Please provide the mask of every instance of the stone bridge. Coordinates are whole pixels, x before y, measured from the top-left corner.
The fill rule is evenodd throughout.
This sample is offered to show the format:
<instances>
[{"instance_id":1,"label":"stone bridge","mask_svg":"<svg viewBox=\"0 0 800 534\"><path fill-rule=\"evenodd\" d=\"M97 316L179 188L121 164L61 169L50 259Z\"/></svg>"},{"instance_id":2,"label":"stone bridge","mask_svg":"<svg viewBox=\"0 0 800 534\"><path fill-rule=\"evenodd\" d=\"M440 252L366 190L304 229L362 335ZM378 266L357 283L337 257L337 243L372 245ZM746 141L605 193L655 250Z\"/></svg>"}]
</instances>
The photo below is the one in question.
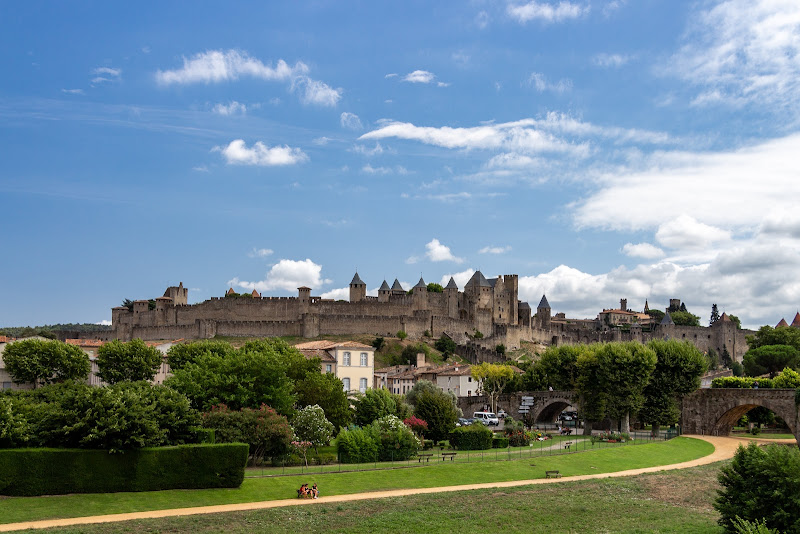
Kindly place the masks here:
<instances>
[{"instance_id":1,"label":"stone bridge","mask_svg":"<svg viewBox=\"0 0 800 534\"><path fill-rule=\"evenodd\" d=\"M573 391L534 391L499 395L497 406L498 410L502 408L509 415L518 420L526 419L532 422L544 422L551 423L555 422L559 414L569 406L576 406L577 396ZM473 396L471 397L458 397L459 406L464 413L464 417L471 417L473 412L482 410L484 406L490 404L487 396Z\"/></svg>"},{"instance_id":2,"label":"stone bridge","mask_svg":"<svg viewBox=\"0 0 800 534\"><path fill-rule=\"evenodd\" d=\"M684 397L682 404L681 429L683 434L720 435L727 435L739 418L753 408L760 406L767 408L786 421L788 426L800 445L800 408L796 402L796 389L740 389L712 388L698 390Z\"/></svg>"}]
</instances>

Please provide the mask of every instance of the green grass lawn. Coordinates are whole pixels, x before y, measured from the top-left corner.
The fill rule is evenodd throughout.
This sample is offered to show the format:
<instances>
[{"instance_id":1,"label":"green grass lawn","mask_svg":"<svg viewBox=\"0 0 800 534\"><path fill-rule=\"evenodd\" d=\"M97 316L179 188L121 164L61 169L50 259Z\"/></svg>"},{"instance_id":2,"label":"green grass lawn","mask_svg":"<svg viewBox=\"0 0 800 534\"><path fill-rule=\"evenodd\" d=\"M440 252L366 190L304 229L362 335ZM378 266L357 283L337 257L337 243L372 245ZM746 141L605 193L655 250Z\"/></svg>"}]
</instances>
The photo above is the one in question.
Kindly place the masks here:
<instances>
[{"instance_id":1,"label":"green grass lawn","mask_svg":"<svg viewBox=\"0 0 800 534\"><path fill-rule=\"evenodd\" d=\"M463 463L443 462L410 468L297 476L249 478L238 489L172 490L153 492L103 494L78 494L61 496L0 498L0 524L30 520L95 515L161 509L295 498L295 489L305 482L318 484L323 495L334 495L393 489L433 487L488 482L543 478L545 470L560 470L565 477L581 474L591 474L677 463L705 456L713 452L713 446L704 441L688 438L676 438L667 442L604 449L578 454L548 456L490 463Z\"/></svg>"},{"instance_id":2,"label":"green grass lawn","mask_svg":"<svg viewBox=\"0 0 800 534\"><path fill-rule=\"evenodd\" d=\"M718 514L711 508L718 486L716 479L720 463L702 467L622 478L512 488L477 490L333 504L314 503L309 506L136 521L55 529L48 529L46 533L135 534L163 532L201 534L223 532L237 533L266 532L273 533L324 532L328 533L457 532L467 528L472 532L551 533L571 532L576 533L616 532L633 533L697 533L720 534L724 531L716 525Z\"/></svg>"}]
</instances>

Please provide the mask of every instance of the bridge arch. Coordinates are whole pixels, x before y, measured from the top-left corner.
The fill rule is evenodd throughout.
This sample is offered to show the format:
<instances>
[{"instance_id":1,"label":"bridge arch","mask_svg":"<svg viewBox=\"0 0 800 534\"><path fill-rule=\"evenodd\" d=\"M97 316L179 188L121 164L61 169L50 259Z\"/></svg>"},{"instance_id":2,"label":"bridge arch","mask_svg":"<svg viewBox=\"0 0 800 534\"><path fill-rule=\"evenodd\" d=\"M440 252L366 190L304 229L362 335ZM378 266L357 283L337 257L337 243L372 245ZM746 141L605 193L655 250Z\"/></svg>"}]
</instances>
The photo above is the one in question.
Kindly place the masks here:
<instances>
[{"instance_id":1,"label":"bridge arch","mask_svg":"<svg viewBox=\"0 0 800 534\"><path fill-rule=\"evenodd\" d=\"M550 398L542 398L543 402L541 406L538 406L533 415L533 421L536 423L555 423L558 417L567 407L571 406L573 401L572 398L562 397L552 397Z\"/></svg>"}]
</instances>

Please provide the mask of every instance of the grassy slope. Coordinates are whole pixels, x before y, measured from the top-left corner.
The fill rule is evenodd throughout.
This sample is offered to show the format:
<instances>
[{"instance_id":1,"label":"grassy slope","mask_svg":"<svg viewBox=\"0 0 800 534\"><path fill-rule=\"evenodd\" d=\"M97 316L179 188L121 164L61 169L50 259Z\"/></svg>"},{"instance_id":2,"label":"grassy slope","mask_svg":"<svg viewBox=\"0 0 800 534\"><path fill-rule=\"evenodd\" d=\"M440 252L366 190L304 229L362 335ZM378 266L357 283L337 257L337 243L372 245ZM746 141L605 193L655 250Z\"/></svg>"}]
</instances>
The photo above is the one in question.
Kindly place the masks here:
<instances>
[{"instance_id":1,"label":"grassy slope","mask_svg":"<svg viewBox=\"0 0 800 534\"><path fill-rule=\"evenodd\" d=\"M284 477L247 479L239 489L175 490L155 492L73 495L0 499L0 524L29 520L92 515L219 504L284 499L292 498L302 482L317 482L325 495L333 495L402 488L432 487L487 482L543 478L545 470L558 469L566 476L581 474L592 474L682 462L710 454L714 447L704 441L687 438L677 438L667 442L594 451L577 454L500 462L473 464L443 463L416 468L330 474L300 477Z\"/></svg>"},{"instance_id":2,"label":"grassy slope","mask_svg":"<svg viewBox=\"0 0 800 534\"><path fill-rule=\"evenodd\" d=\"M137 521L114 524L93 525L46 531L65 533L136 533L165 532L202 534L212 532L247 533L251 532L290 533L300 532L355 533L408 532L458 532L467 527L474 532L548 533L559 532L684 532L720 534L723 530L716 526L717 515L711 507L717 486L718 463L703 467L623 478L493 490L479 490L335 504L321 504L280 509Z\"/></svg>"}]
</instances>

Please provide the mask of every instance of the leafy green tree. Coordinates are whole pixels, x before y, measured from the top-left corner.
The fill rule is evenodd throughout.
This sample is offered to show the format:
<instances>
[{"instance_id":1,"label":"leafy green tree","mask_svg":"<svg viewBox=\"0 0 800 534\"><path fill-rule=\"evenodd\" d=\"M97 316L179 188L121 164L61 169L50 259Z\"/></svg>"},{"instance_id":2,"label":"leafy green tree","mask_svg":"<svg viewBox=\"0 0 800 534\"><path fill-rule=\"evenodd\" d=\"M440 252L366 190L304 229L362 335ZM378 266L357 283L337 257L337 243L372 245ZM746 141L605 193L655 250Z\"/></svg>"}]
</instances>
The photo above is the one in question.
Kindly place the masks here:
<instances>
[{"instance_id":1,"label":"leafy green tree","mask_svg":"<svg viewBox=\"0 0 800 534\"><path fill-rule=\"evenodd\" d=\"M784 327L773 328L769 326L762 326L755 334L746 336L747 343L750 350L756 349L768 345L788 345L793 347L797 350L800 350L800 329L788 326Z\"/></svg>"},{"instance_id":2,"label":"leafy green tree","mask_svg":"<svg viewBox=\"0 0 800 534\"><path fill-rule=\"evenodd\" d=\"M601 421L605 415L608 402L608 392L605 386L602 364L597 351L597 346L592 347L585 346L584 350L579 353L576 362L576 374L575 389L579 397L580 411L584 418L584 435L592 435L592 422Z\"/></svg>"},{"instance_id":3,"label":"leafy green tree","mask_svg":"<svg viewBox=\"0 0 800 534\"><path fill-rule=\"evenodd\" d=\"M716 303L715 302L712 306L709 324L710 327L720 319L720 314L719 316L718 308Z\"/></svg>"},{"instance_id":4,"label":"leafy green tree","mask_svg":"<svg viewBox=\"0 0 800 534\"><path fill-rule=\"evenodd\" d=\"M449 398L452 405L457 414L457 417L461 417L463 413L458 407L458 400L454 393L450 392L444 392L439 386L432 382L427 380L418 380L410 390L405 395L405 402L415 408L419 398L425 392L433 394L443 393L445 395ZM407 417L397 413L399 418L404 419ZM400 412L401 408L398 408L398 412ZM401 405L398 402L398 407Z\"/></svg>"},{"instance_id":5,"label":"leafy green tree","mask_svg":"<svg viewBox=\"0 0 800 534\"><path fill-rule=\"evenodd\" d=\"M379 336L374 339L372 343L373 349L374 347L376 351L380 351L381 349L384 345L385 341L383 337Z\"/></svg>"},{"instance_id":6,"label":"leafy green tree","mask_svg":"<svg viewBox=\"0 0 800 534\"><path fill-rule=\"evenodd\" d=\"M398 337L401 341L407 338L407 334L405 331L401 330L397 332L396 337Z\"/></svg>"},{"instance_id":7,"label":"leafy green tree","mask_svg":"<svg viewBox=\"0 0 800 534\"><path fill-rule=\"evenodd\" d=\"M298 440L310 442L316 451L321 446L325 446L329 444L333 436L334 428L333 424L325 418L325 413L319 405L312 405L299 410L292 421L292 425L295 435Z\"/></svg>"},{"instance_id":8,"label":"leafy green tree","mask_svg":"<svg viewBox=\"0 0 800 534\"><path fill-rule=\"evenodd\" d=\"M684 326L699 326L699 317L688 312L689 311L678 311L670 313L672 319L675 325Z\"/></svg>"},{"instance_id":9,"label":"leafy green tree","mask_svg":"<svg viewBox=\"0 0 800 534\"><path fill-rule=\"evenodd\" d=\"M503 355L507 354L506 353L506 346L503 344L498 344L495 348L495 350L498 354Z\"/></svg>"},{"instance_id":10,"label":"leafy green tree","mask_svg":"<svg viewBox=\"0 0 800 534\"><path fill-rule=\"evenodd\" d=\"M25 418L20 414L14 412L14 399L0 396L0 448L23 446L30 438L30 426Z\"/></svg>"},{"instance_id":11,"label":"leafy green tree","mask_svg":"<svg viewBox=\"0 0 800 534\"><path fill-rule=\"evenodd\" d=\"M646 346L655 352L657 359L656 365L651 378L644 390L645 402L639 413L640 418L652 424L654 434L658 434L660 425L671 425L678 421L680 414L677 399L700 388L700 378L706 369L706 362L702 353L691 343L674 340L651 340Z\"/></svg>"},{"instance_id":12,"label":"leafy green tree","mask_svg":"<svg viewBox=\"0 0 800 534\"><path fill-rule=\"evenodd\" d=\"M749 376L759 376L763 374L769 373L772 379L782 370L787 367L797 369L800 364L800 351L789 345L764 345L747 351L743 358L743 363L745 371Z\"/></svg>"},{"instance_id":13,"label":"leafy green tree","mask_svg":"<svg viewBox=\"0 0 800 534\"><path fill-rule=\"evenodd\" d=\"M292 436L292 431L287 419L268 406L263 405L258 409L245 408L238 411L230 410L226 405L219 405L202 415L203 427L215 430L215 440L219 443L229 443L238 442L247 443L250 447L250 453L253 463L261 461L265 458L279 457L287 453Z\"/></svg>"},{"instance_id":14,"label":"leafy green tree","mask_svg":"<svg viewBox=\"0 0 800 534\"><path fill-rule=\"evenodd\" d=\"M299 381L295 385L297 396L297 404L301 407L318 405L323 409L325 416L334 426L335 430L348 426L352 422L353 414L347 394L344 390L342 381L332 374L316 372Z\"/></svg>"},{"instance_id":15,"label":"leafy green tree","mask_svg":"<svg viewBox=\"0 0 800 534\"><path fill-rule=\"evenodd\" d=\"M428 423L428 429L425 433L426 438L436 441L440 441L446 439L455 428L455 424L458 418L458 414L449 395L440 389L436 393L429 390L422 391L416 399L414 415Z\"/></svg>"},{"instance_id":16,"label":"leafy green tree","mask_svg":"<svg viewBox=\"0 0 800 534\"><path fill-rule=\"evenodd\" d=\"M800 388L800 373L790 368L785 368L773 381L773 387L778 388Z\"/></svg>"},{"instance_id":17,"label":"leafy green tree","mask_svg":"<svg viewBox=\"0 0 800 534\"><path fill-rule=\"evenodd\" d=\"M505 386L514 377L514 372L509 366L483 362L471 367L471 377L478 382L480 391L489 396L491 409L492 413L496 411L496 407L497 399Z\"/></svg>"},{"instance_id":18,"label":"leafy green tree","mask_svg":"<svg viewBox=\"0 0 800 534\"><path fill-rule=\"evenodd\" d=\"M304 380L307 376L320 373L320 361L315 358L308 359L298 350L281 339L277 338L265 338L267 339L252 340L245 343L241 349L245 353L257 353L274 355L279 363L284 368L289 379L295 381Z\"/></svg>"},{"instance_id":19,"label":"leafy green tree","mask_svg":"<svg viewBox=\"0 0 800 534\"><path fill-rule=\"evenodd\" d=\"M364 427L376 420L387 415L397 415L397 409L398 399L384 387L379 389L367 389L365 393L357 395L353 403L355 410L355 424L359 426Z\"/></svg>"},{"instance_id":20,"label":"leafy green tree","mask_svg":"<svg viewBox=\"0 0 800 534\"><path fill-rule=\"evenodd\" d=\"M13 381L18 384L32 382L36 388L41 383L48 384L65 380L83 380L88 376L90 369L89 357L79 347L59 341L53 340L44 341L36 339L29 339L10 343L5 347L3 358L7 372L11 375Z\"/></svg>"},{"instance_id":21,"label":"leafy green tree","mask_svg":"<svg viewBox=\"0 0 800 534\"><path fill-rule=\"evenodd\" d=\"M742 329L741 325L741 321L737 316L730 314L732 315L728 315L728 317L735 325L737 330L741 330Z\"/></svg>"},{"instance_id":22,"label":"leafy green tree","mask_svg":"<svg viewBox=\"0 0 800 534\"><path fill-rule=\"evenodd\" d=\"M124 381L152 380L159 368L163 360L162 353L154 347L147 346L141 339L135 339L129 342L124 343L118 340L114 340L101 346L98 350L97 362L98 368L97 375L108 384L114 384Z\"/></svg>"},{"instance_id":23,"label":"leafy green tree","mask_svg":"<svg viewBox=\"0 0 800 534\"><path fill-rule=\"evenodd\" d=\"M657 360L657 356L653 350L637 342L609 343L600 346L596 351L601 364L602 383L608 392L608 403L606 409L609 416L620 421L621 425L620 430L626 433L630 432L629 418L631 413L638 413L644 403L644 389L648 383L655 368Z\"/></svg>"},{"instance_id":24,"label":"leafy green tree","mask_svg":"<svg viewBox=\"0 0 800 534\"><path fill-rule=\"evenodd\" d=\"M444 334L442 334L439 339L435 342L434 347L437 350L446 355L451 355L455 353L457 346L455 342L451 338Z\"/></svg>"},{"instance_id":25,"label":"leafy green tree","mask_svg":"<svg viewBox=\"0 0 800 534\"><path fill-rule=\"evenodd\" d=\"M537 364L540 369L548 387L552 387L556 390L571 390L575 388L577 377L577 360L580 355L591 349L586 345L578 344L580 345L573 345L551 346L542 354Z\"/></svg>"},{"instance_id":26,"label":"leafy green tree","mask_svg":"<svg viewBox=\"0 0 800 534\"><path fill-rule=\"evenodd\" d=\"M662 311L657 309L652 309L647 311L647 314L651 316L655 321L656 323L660 323L663 318L664 318L665 314L666 313Z\"/></svg>"},{"instance_id":27,"label":"leafy green tree","mask_svg":"<svg viewBox=\"0 0 800 534\"><path fill-rule=\"evenodd\" d=\"M234 349L229 343L222 341L204 340L187 343L180 343L172 346L167 352L169 368L174 371L181 368L188 363L193 363L198 356L207 352L223 357Z\"/></svg>"},{"instance_id":28,"label":"leafy green tree","mask_svg":"<svg viewBox=\"0 0 800 534\"><path fill-rule=\"evenodd\" d=\"M735 521L739 518L749 521L764 521L769 528L786 533L800 533L800 450L795 447L786 447L772 444L762 448L752 442L747 448L740 446L730 464L721 466L719 480L722 487L713 507L720 513L719 524L729 532L736 532Z\"/></svg>"},{"instance_id":29,"label":"leafy green tree","mask_svg":"<svg viewBox=\"0 0 800 534\"><path fill-rule=\"evenodd\" d=\"M427 286L427 291L430 293L443 293L443 286L437 283L428 283Z\"/></svg>"},{"instance_id":30,"label":"leafy green tree","mask_svg":"<svg viewBox=\"0 0 800 534\"><path fill-rule=\"evenodd\" d=\"M740 377L744 376L744 369L742 364L738 362L735 361L731 363L730 367L732 371L734 377Z\"/></svg>"}]
</instances>

